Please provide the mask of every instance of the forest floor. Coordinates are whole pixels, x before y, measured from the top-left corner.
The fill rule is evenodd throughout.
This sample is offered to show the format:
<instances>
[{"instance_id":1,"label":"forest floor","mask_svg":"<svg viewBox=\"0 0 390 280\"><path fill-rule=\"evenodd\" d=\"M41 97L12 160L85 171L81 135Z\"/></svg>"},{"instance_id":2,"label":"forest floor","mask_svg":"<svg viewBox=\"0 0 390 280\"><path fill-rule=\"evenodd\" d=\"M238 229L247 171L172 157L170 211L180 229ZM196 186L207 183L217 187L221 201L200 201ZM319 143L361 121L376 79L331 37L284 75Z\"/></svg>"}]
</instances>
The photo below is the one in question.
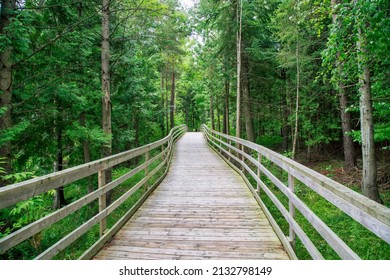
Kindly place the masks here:
<instances>
[{"instance_id":1,"label":"forest floor","mask_svg":"<svg viewBox=\"0 0 390 280\"><path fill-rule=\"evenodd\" d=\"M344 164L343 159L331 157L330 155L318 157L314 157L310 160L306 159L304 153L297 159L300 163L332 179L360 193L362 192L360 186L362 178L362 165L361 161L358 161L358 166L354 168L347 170L343 166ZM386 160L381 160L377 162L378 166L377 165L378 172L377 176L379 189L381 198L385 206L390 207L390 162L386 162Z\"/></svg>"}]
</instances>

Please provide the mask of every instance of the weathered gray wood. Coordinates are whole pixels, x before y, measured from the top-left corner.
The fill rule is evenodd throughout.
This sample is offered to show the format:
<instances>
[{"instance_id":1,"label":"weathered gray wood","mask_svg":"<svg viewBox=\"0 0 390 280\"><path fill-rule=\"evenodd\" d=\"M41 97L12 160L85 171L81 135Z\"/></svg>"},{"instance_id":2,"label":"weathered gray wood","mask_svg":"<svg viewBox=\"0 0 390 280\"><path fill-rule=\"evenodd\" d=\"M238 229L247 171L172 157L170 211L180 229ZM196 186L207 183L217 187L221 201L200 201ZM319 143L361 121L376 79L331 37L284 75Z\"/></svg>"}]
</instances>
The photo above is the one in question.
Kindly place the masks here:
<instances>
[{"instance_id":1,"label":"weathered gray wood","mask_svg":"<svg viewBox=\"0 0 390 280\"><path fill-rule=\"evenodd\" d=\"M110 191L136 174L154 162L162 157L165 153L161 153L156 156L120 177L107 184L103 187L87 195L56 211L6 236L0 240L0 254L4 253L7 250L20 243L67 216L71 214L98 198L102 195Z\"/></svg>"},{"instance_id":2,"label":"weathered gray wood","mask_svg":"<svg viewBox=\"0 0 390 280\"><path fill-rule=\"evenodd\" d=\"M170 131L169 135L163 139L142 147L103 159L91 163L103 163L108 160L108 166L114 165L115 161L123 157L135 156L139 153L147 152L161 145L162 152L119 178L107 184L102 181L103 177L99 176L99 189L66 206L61 209L42 218L1 239L0 240L0 253L2 253L58 221L98 198L100 198L100 209L104 210L105 206L103 205L105 201L104 197L106 193L125 181L135 174L151 165L154 162L168 153L168 146L164 151L164 143L171 141L177 141L186 130L186 126L179 126ZM46 179L54 178L58 178L50 182L55 183L55 180L60 180L61 176L67 175L62 178L62 184L65 184L66 178L74 171L84 170L90 164L85 164L74 168L68 169L68 173L64 172L59 172L24 182L3 188L0 191L0 197L5 198L11 189L23 191L25 186L31 186L31 183L37 182L44 183ZM101 234L105 229L104 221L105 217L101 218ZM166 159L157 169L161 168L167 160ZM100 175L103 175L102 170L99 170ZM3 192L3 190L7 188L9 191ZM72 240L72 236L67 240ZM155 174L158 170L152 173ZM86 176L85 177L89 176L89 172ZM53 176L51 175L57 175L57 177Z\"/></svg>"},{"instance_id":3,"label":"weathered gray wood","mask_svg":"<svg viewBox=\"0 0 390 280\"><path fill-rule=\"evenodd\" d=\"M101 188L105 186L106 182L105 175L105 171L99 171L98 174L98 187ZM99 198L99 212L103 212L106 208L106 194L102 194ZM103 236L104 232L105 231L107 227L107 223L106 218L102 218L100 222L99 228L99 232L100 236Z\"/></svg>"},{"instance_id":4,"label":"weathered gray wood","mask_svg":"<svg viewBox=\"0 0 390 280\"><path fill-rule=\"evenodd\" d=\"M94 259L113 258L126 255L128 259L136 258L157 259L162 256L173 259L190 256L208 258L219 258L223 256L230 258L261 258L273 251L272 258L276 259L280 258L284 259L289 258L280 241L240 176L232 171L218 156L210 151L200 133L187 133L178 143L173 154L171 166L166 178L114 238L96 255ZM226 248L238 242L243 249L229 253ZM140 241L143 246L135 247L126 246L127 243L133 244ZM209 244L219 244L213 247ZM192 250L187 249L192 246ZM157 242L161 245L156 246Z\"/></svg>"},{"instance_id":5,"label":"weathered gray wood","mask_svg":"<svg viewBox=\"0 0 390 280\"><path fill-rule=\"evenodd\" d=\"M288 188L277 178L254 159L250 156L240 150L236 150L239 152L246 158L259 168L261 168L267 176L289 199L289 201L293 203L294 207L295 205L303 215L313 226L316 230L340 256L344 259L360 259L358 255L346 245L344 241L339 238L320 218L311 211L309 207L308 207ZM259 184L260 180L256 175L242 160L241 163L242 165ZM291 224L290 225L291 230L294 230ZM218 141L220 139L212 138Z\"/></svg>"},{"instance_id":6,"label":"weathered gray wood","mask_svg":"<svg viewBox=\"0 0 390 280\"><path fill-rule=\"evenodd\" d=\"M261 189L260 184L257 184L257 194L260 196ZM261 172L260 168L257 168L257 176L260 180L261 176ZM258 161L261 165L262 156L261 153L258 153Z\"/></svg>"},{"instance_id":7,"label":"weathered gray wood","mask_svg":"<svg viewBox=\"0 0 390 280\"><path fill-rule=\"evenodd\" d=\"M167 169L155 184L146 191L146 192L137 202L121 219L116 222L114 226L107 231L104 236L103 236L97 241L86 251L79 257L79 260L86 260L90 259L94 256L103 248L104 244L108 242L123 226L136 212L149 196L161 182L165 177L167 173Z\"/></svg>"},{"instance_id":8,"label":"weathered gray wood","mask_svg":"<svg viewBox=\"0 0 390 280\"><path fill-rule=\"evenodd\" d=\"M291 244L292 247L295 248L296 238L295 233L292 227L290 227L289 230L289 240ZM295 187L295 183L294 178L293 176L289 174L288 177L288 186L291 192L294 192ZM295 208L293 203L290 198L289 201L289 211L291 216L295 218Z\"/></svg>"},{"instance_id":9,"label":"weathered gray wood","mask_svg":"<svg viewBox=\"0 0 390 280\"><path fill-rule=\"evenodd\" d=\"M265 173L265 175L289 198L290 202L289 208L292 215L294 206L297 206L301 213L312 223L315 228L341 257L347 259L356 259L359 257L331 230L303 203L299 199L293 192L292 190L287 188L283 183L267 170L257 161L247 154L223 141L220 140L221 137L216 137L212 134L218 135L222 134L214 131L211 132L208 128L204 128L205 133L209 135L205 136L215 145L219 142L221 144L235 151L243 156ZM301 178L302 176L297 176L296 173L300 174L295 169L291 172L292 167L288 166L286 169L285 162L280 163L282 156L273 152L272 153L277 155L278 159L266 156L275 163L289 173L289 182L291 185L292 175L296 176L298 179L302 179L302 182L307 182L307 178ZM382 237L385 240L390 233L382 222L376 220L376 226L380 225L380 229L373 227L378 236ZM259 180L258 176L242 161L238 158L234 158L240 165L244 166L254 179ZM324 197L337 206L338 203L334 203L334 200L328 198L337 195L330 193L327 189L317 190L320 194L325 192L327 196ZM248 147L258 152L262 151L257 147L264 148L260 146L250 142L249 143ZM368 213L362 213L356 217L358 221L362 221L362 215L366 220L373 221L371 216L368 220L367 217ZM290 239L294 239L294 233L292 227L290 227ZM239 142L246 146L247 141L240 139L236 142ZM356 207L353 205L349 205L349 209ZM340 207L346 208L344 202ZM226 135L227 140L232 137ZM314 189L312 183L308 185ZM224 150L224 154L229 151Z\"/></svg>"},{"instance_id":10,"label":"weathered gray wood","mask_svg":"<svg viewBox=\"0 0 390 280\"><path fill-rule=\"evenodd\" d=\"M242 139L238 139L232 136L224 135L225 139L238 142L250 148L255 151L259 152L283 169L298 179L298 175L308 181L315 182L319 187L312 188L312 184L304 183L354 219L371 231L390 244L390 209L369 199L366 197L334 181L327 177L304 166L269 149ZM212 131L213 134L222 135L220 132ZM211 131L208 127L202 127L206 131ZM325 197L323 193L330 195Z\"/></svg>"},{"instance_id":11,"label":"weathered gray wood","mask_svg":"<svg viewBox=\"0 0 390 280\"><path fill-rule=\"evenodd\" d=\"M220 157L225 160L225 162L231 166L237 173L239 173L251 191L258 204L261 208L274 230L290 258L291 259L296 260L298 259L291 244L284 234L272 215L269 211L266 206L260 198L260 193L259 189L262 188L258 182L256 191L240 169L239 169L230 162L231 159L229 155L228 160L222 156ZM258 160L261 164L261 155L260 155ZM262 182L259 175L258 176L259 180ZM229 154L231 151L229 148ZM261 169L258 169L258 173L259 171Z\"/></svg>"},{"instance_id":12,"label":"weathered gray wood","mask_svg":"<svg viewBox=\"0 0 390 280\"><path fill-rule=\"evenodd\" d=\"M390 244L390 225L384 223L375 217L375 214L373 215L358 207L326 188L325 188L310 178L289 167L287 167L288 172L307 186L326 199L338 208L371 231L378 236Z\"/></svg>"},{"instance_id":13,"label":"weathered gray wood","mask_svg":"<svg viewBox=\"0 0 390 280\"><path fill-rule=\"evenodd\" d=\"M163 162L156 168L145 177L132 188L103 210L86 222L64 237L35 258L36 259L50 259L66 248L95 225L101 221L111 213L117 208L133 194L148 180L164 166L165 162Z\"/></svg>"},{"instance_id":14,"label":"weathered gray wood","mask_svg":"<svg viewBox=\"0 0 390 280\"><path fill-rule=\"evenodd\" d=\"M324 223L302 202L278 179L271 173L267 169L261 168L264 172L279 189L289 198L290 202L293 201L294 203L305 217L314 227L325 239L334 250L342 257L346 259L360 259L338 236ZM262 167L262 165L255 161L252 157L248 155L244 152L238 149L231 147L234 149L240 154L249 160L258 167ZM243 161L239 161L241 165L247 170L256 181L260 182L256 175ZM217 141L221 141L219 139L211 135L211 137ZM290 228L293 232L293 226L290 223ZM237 157L234 159L238 161ZM227 152L226 150L223 152Z\"/></svg>"},{"instance_id":15,"label":"weathered gray wood","mask_svg":"<svg viewBox=\"0 0 390 280\"><path fill-rule=\"evenodd\" d=\"M375 202L316 172L276 153L266 148L244 140L238 139L237 141L242 143L255 151L260 152L277 165L304 183L309 187L318 193L334 205L349 215L368 229L390 244L390 223L389 225L390 210L382 205ZM233 136L226 136L227 140ZM270 180L275 179L272 174ZM221 133L213 131L214 134L219 134ZM205 132L210 131L206 127ZM228 143L222 143L227 147ZM251 162L253 162L253 158L250 158Z\"/></svg>"},{"instance_id":16,"label":"weathered gray wood","mask_svg":"<svg viewBox=\"0 0 390 280\"><path fill-rule=\"evenodd\" d=\"M299 225L285 208L281 202L278 199L261 180L258 179L254 173L245 163L235 156L236 155L231 154L231 158L238 162L240 162L243 167L251 174L251 176L255 178L257 182L265 192L280 212L288 222L291 227L292 227L311 256L315 259L322 259L324 258L306 234ZM230 147L238 152L240 150L234 147ZM227 152L226 150L221 147L222 151Z\"/></svg>"},{"instance_id":17,"label":"weathered gray wood","mask_svg":"<svg viewBox=\"0 0 390 280\"><path fill-rule=\"evenodd\" d=\"M144 172L144 176L147 176L149 171L148 165L146 168L145 166ZM144 192L146 192L149 186L148 183L148 181L146 181L146 183L144 185ZM146 163L149 159L149 152L146 152L145 155L145 161Z\"/></svg>"},{"instance_id":18,"label":"weathered gray wood","mask_svg":"<svg viewBox=\"0 0 390 280\"><path fill-rule=\"evenodd\" d=\"M185 128L184 126L180 126L173 129L167 137L147 145L128 151L124 152L105 158L67 169L44 176L36 178L15 184L1 188L0 189L0 209L7 207L21 201L70 183L89 176L98 172L109 168L143 154L156 148L167 142L172 136L176 132L180 131L181 133ZM180 133L174 135L178 137Z\"/></svg>"}]
</instances>

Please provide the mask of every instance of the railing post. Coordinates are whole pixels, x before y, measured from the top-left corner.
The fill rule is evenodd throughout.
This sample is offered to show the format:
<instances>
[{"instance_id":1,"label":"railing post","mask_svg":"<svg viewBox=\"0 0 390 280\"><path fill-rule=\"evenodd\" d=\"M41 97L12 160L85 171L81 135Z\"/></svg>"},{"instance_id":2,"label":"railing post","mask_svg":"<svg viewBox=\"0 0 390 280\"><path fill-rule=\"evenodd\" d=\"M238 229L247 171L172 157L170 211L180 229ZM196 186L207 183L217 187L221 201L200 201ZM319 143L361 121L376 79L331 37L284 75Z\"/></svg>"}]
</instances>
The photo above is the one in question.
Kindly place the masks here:
<instances>
[{"instance_id":1,"label":"railing post","mask_svg":"<svg viewBox=\"0 0 390 280\"><path fill-rule=\"evenodd\" d=\"M257 176L259 179L260 181L261 179L261 172L259 166L257 169ZM261 164L262 156L260 152L258 152L258 163ZM257 183L257 192L260 197L260 194L261 188L259 183Z\"/></svg>"},{"instance_id":2,"label":"railing post","mask_svg":"<svg viewBox=\"0 0 390 280\"><path fill-rule=\"evenodd\" d=\"M148 176L149 170L149 166L146 166L144 170L144 174L145 178ZM148 181L148 179L144 184L143 189L144 187L144 192L146 192L149 186ZM149 151L145 153L145 164L149 159Z\"/></svg>"},{"instance_id":3,"label":"railing post","mask_svg":"<svg viewBox=\"0 0 390 280\"><path fill-rule=\"evenodd\" d=\"M245 158L243 154L240 154L241 164L241 170L245 175L245 169L243 165L244 162L245 164ZM240 145L240 149L244 154L245 152L245 146L241 144Z\"/></svg>"},{"instance_id":4,"label":"railing post","mask_svg":"<svg viewBox=\"0 0 390 280\"><path fill-rule=\"evenodd\" d=\"M219 152L222 157L222 144L223 143L219 142L219 148L220 146L219 151ZM217 135L217 138L223 142L222 137L219 135Z\"/></svg>"},{"instance_id":5,"label":"railing post","mask_svg":"<svg viewBox=\"0 0 390 280\"><path fill-rule=\"evenodd\" d=\"M291 225L289 227L289 241L291 245L291 246L295 251L295 247L296 235ZM294 177L290 174L288 174L288 186L290 190L294 193L295 185ZM291 216L295 219L295 208L290 198L289 201L289 212Z\"/></svg>"},{"instance_id":6,"label":"railing post","mask_svg":"<svg viewBox=\"0 0 390 280\"><path fill-rule=\"evenodd\" d=\"M105 170L103 170L98 172L98 187L101 188L105 186L106 182ZM104 194L99 197L99 213L105 210L106 206L106 194ZM99 231L101 237L102 236L107 228L106 217L100 221L99 227Z\"/></svg>"},{"instance_id":7,"label":"railing post","mask_svg":"<svg viewBox=\"0 0 390 280\"><path fill-rule=\"evenodd\" d=\"M168 140L167 149L167 155L166 153L167 158L167 162L166 163L168 168L170 161L170 160L172 149L172 139L173 139L171 136Z\"/></svg>"},{"instance_id":8,"label":"railing post","mask_svg":"<svg viewBox=\"0 0 390 280\"><path fill-rule=\"evenodd\" d=\"M231 156L230 158L231 151L231 147L230 149L231 144L231 140L229 139L228 138L228 143L229 145L228 150L229 154L228 157L228 161L231 162Z\"/></svg>"}]
</instances>

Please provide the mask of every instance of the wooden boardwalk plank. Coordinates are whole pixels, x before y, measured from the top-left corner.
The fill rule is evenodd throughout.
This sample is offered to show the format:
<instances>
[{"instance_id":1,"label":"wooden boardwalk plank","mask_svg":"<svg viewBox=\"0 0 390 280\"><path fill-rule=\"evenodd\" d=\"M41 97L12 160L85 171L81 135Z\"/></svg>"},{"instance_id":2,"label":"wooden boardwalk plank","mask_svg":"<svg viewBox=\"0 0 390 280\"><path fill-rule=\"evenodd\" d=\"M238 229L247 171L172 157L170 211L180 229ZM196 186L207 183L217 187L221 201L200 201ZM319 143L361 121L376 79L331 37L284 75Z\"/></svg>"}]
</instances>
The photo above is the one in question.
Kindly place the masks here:
<instances>
[{"instance_id":1,"label":"wooden boardwalk plank","mask_svg":"<svg viewBox=\"0 0 390 280\"><path fill-rule=\"evenodd\" d=\"M137 212L103 249L93 259L289 259L281 243L256 201L240 176L236 173L217 155L209 149L201 133L187 133L177 143L170 169L165 179L146 201Z\"/></svg>"}]
</instances>

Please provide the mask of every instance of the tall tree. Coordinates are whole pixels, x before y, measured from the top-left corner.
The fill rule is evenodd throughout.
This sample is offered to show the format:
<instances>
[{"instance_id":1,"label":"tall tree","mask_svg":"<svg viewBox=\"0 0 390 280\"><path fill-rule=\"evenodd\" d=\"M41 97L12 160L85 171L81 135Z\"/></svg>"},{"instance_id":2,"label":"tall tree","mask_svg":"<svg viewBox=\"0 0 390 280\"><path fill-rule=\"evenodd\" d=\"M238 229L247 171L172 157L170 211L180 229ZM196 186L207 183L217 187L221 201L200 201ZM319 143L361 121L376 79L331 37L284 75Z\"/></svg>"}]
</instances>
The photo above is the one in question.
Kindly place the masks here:
<instances>
[{"instance_id":1,"label":"tall tree","mask_svg":"<svg viewBox=\"0 0 390 280\"><path fill-rule=\"evenodd\" d=\"M249 67L249 59L246 53L246 52L243 53L242 66L241 84L242 94L243 104L242 104L244 116L245 125L245 129L246 139L252 142L256 141L255 140L254 134L253 121L250 94L250 90Z\"/></svg>"},{"instance_id":2,"label":"tall tree","mask_svg":"<svg viewBox=\"0 0 390 280\"><path fill-rule=\"evenodd\" d=\"M236 30L237 37L236 41L237 47L237 89L236 110L236 137L240 138L241 136L241 59L242 37L242 11L243 9L242 0L237 0L236 14L237 26L237 32Z\"/></svg>"},{"instance_id":3,"label":"tall tree","mask_svg":"<svg viewBox=\"0 0 390 280\"><path fill-rule=\"evenodd\" d=\"M223 128L222 132L229 135L230 131L229 112L229 106L230 88L230 82L228 77L225 78L224 86L224 90L225 96L224 101L223 120Z\"/></svg>"},{"instance_id":4,"label":"tall tree","mask_svg":"<svg viewBox=\"0 0 390 280\"><path fill-rule=\"evenodd\" d=\"M340 57L340 52L337 52L336 56L337 78L336 76L337 83L337 87L339 98L340 112L343 140L344 162L347 169L354 167L356 164L356 155L353 141L351 133L352 129L351 120L351 114L347 111L348 103L348 98L345 85L343 81L344 74L343 71L344 64ZM340 29L341 22L338 17L336 9L337 5L339 5L339 0L331 0L332 10L333 29Z\"/></svg>"},{"instance_id":5,"label":"tall tree","mask_svg":"<svg viewBox=\"0 0 390 280\"><path fill-rule=\"evenodd\" d=\"M373 107L372 104L370 66L369 62L370 55L367 49L367 41L366 32L371 27L365 17L355 17L357 30L357 58L359 73L359 88L360 98L359 102L360 106L361 135L362 145L363 172L362 185L361 185L363 194L368 197L378 202L381 202L377 185L377 166L375 154ZM363 5L367 5L366 1L354 0L357 7L359 6L359 2L363 2Z\"/></svg>"},{"instance_id":6,"label":"tall tree","mask_svg":"<svg viewBox=\"0 0 390 280\"><path fill-rule=\"evenodd\" d=\"M13 46L7 42L4 47L0 50L0 132L2 132L11 129L12 123L11 111L12 109L12 61ZM8 36L7 28L10 24L11 18L13 17L16 6L16 0L1 0L0 36ZM0 147L0 157L3 158L5 173L11 173L11 145L10 141L8 141L1 146ZM0 182L0 186L6 182Z\"/></svg>"},{"instance_id":7,"label":"tall tree","mask_svg":"<svg viewBox=\"0 0 390 280\"><path fill-rule=\"evenodd\" d=\"M112 133L111 120L111 104L110 81L110 18L110 0L103 0L102 13L102 45L101 56L102 78L102 89L103 93L102 102L102 127L105 134L111 136L107 143L103 146L102 155L103 157L112 156L112 142L111 137ZM111 170L107 170L105 173L105 178L102 180L107 183L111 181ZM108 194L107 199L109 203L110 199Z\"/></svg>"},{"instance_id":8,"label":"tall tree","mask_svg":"<svg viewBox=\"0 0 390 280\"><path fill-rule=\"evenodd\" d=\"M175 66L173 62L172 66L171 81L171 87L170 106L170 129L173 129L175 125L175 118L174 120L175 114L175 89L176 91L175 84L176 80L175 76Z\"/></svg>"},{"instance_id":9,"label":"tall tree","mask_svg":"<svg viewBox=\"0 0 390 280\"><path fill-rule=\"evenodd\" d=\"M299 42L299 35L298 24L296 23L297 27L296 36L296 50L295 54L296 60L296 92L295 117L295 121L293 138L292 149L292 159L295 159L296 154L296 150L298 135L298 126L299 108L300 88L300 63Z\"/></svg>"}]
</instances>

